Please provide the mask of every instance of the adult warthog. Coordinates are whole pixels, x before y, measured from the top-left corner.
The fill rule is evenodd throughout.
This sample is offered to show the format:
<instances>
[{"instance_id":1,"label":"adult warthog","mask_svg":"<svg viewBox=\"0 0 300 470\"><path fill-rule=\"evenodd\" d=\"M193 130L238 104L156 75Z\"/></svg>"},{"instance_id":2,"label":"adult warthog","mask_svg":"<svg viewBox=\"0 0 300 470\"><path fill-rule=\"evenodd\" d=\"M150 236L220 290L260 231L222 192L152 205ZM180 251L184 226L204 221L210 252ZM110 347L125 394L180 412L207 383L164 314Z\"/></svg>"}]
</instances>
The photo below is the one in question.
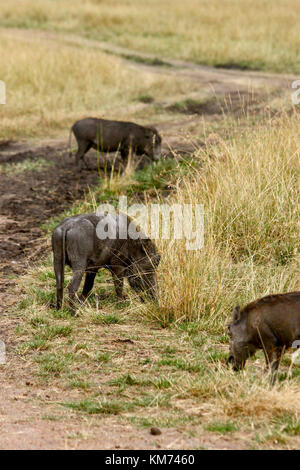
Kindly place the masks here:
<instances>
[{"instance_id":1,"label":"adult warthog","mask_svg":"<svg viewBox=\"0 0 300 470\"><path fill-rule=\"evenodd\" d=\"M131 122L115 121L93 118L87 118L75 122L70 131L69 145L71 148L71 136L73 132L77 141L78 149L75 158L78 169L81 171L82 159L88 169L85 154L92 148L102 152L111 152L120 151L122 159L127 160L130 152L137 155L141 155L145 154L153 160L158 160L161 155L161 137L156 129L152 127L145 127Z\"/></svg>"},{"instance_id":2,"label":"adult warthog","mask_svg":"<svg viewBox=\"0 0 300 470\"><path fill-rule=\"evenodd\" d=\"M123 299L123 282L126 277L131 287L140 294L146 294L154 300L158 299L157 292L156 269L160 261L160 257L153 242L140 230L130 218L123 214L100 214L92 213L66 218L56 227L52 235L52 246L54 257L54 268L56 279L57 300L56 305L57 310L61 308L63 297L64 269L66 264L72 268L73 276L68 288L69 294L69 303L73 314L75 313L76 301L76 295L85 272L86 274L82 293L79 300L84 301L92 289L97 271L101 268L107 268L112 273L117 299ZM102 237L104 227L109 225L110 235L107 239ZM140 234L137 239L131 238L130 233Z\"/></svg>"},{"instance_id":3,"label":"adult warthog","mask_svg":"<svg viewBox=\"0 0 300 470\"><path fill-rule=\"evenodd\" d=\"M232 363L234 370L242 369L245 365L247 359L253 355L257 349L263 349L265 356L267 367L271 369L272 374L271 379L273 383L279 365L280 359L285 349L291 347L294 342L300 339L300 291L288 293L266 296L247 305L241 310L239 306L236 306L233 312L233 321L228 327L228 331L230 339L230 350L228 362Z\"/></svg>"}]
</instances>

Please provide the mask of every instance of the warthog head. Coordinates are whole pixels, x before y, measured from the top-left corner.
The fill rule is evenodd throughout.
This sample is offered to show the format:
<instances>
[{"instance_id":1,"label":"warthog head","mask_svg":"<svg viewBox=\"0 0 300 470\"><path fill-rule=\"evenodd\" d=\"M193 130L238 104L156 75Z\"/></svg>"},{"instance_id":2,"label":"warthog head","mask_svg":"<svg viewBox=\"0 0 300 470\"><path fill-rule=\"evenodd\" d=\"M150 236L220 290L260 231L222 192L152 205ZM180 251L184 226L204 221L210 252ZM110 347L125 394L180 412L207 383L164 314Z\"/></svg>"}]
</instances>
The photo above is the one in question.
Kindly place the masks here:
<instances>
[{"instance_id":1,"label":"warthog head","mask_svg":"<svg viewBox=\"0 0 300 470\"><path fill-rule=\"evenodd\" d=\"M138 293L144 293L151 298L156 301L158 300L156 270L160 261L160 255L156 251L154 245L148 238L147 240L141 240L142 248L142 252L132 260L132 262L127 269L126 276L128 279L130 286Z\"/></svg>"},{"instance_id":2,"label":"warthog head","mask_svg":"<svg viewBox=\"0 0 300 470\"><path fill-rule=\"evenodd\" d=\"M145 135L146 142L144 147L144 151L151 159L155 160L159 160L161 156L161 137L155 128L147 128L147 131Z\"/></svg>"},{"instance_id":3,"label":"warthog head","mask_svg":"<svg viewBox=\"0 0 300 470\"><path fill-rule=\"evenodd\" d=\"M230 344L229 355L227 361L228 364L231 363L235 371L237 371L244 368L247 359L254 354L256 349L249 341L248 331L247 324L247 318L242 316L241 311L239 306L236 306L233 312L233 322L228 325L228 332L230 340Z\"/></svg>"}]
</instances>

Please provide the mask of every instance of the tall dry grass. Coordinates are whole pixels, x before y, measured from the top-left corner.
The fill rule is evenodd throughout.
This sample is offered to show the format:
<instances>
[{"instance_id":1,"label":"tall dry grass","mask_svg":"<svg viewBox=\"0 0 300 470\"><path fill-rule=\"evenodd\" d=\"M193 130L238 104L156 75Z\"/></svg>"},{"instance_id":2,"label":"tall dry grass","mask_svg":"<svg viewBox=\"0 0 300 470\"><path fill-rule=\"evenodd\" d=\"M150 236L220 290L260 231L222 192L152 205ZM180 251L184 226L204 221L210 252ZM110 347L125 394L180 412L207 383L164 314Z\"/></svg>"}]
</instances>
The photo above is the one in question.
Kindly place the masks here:
<instances>
[{"instance_id":1,"label":"tall dry grass","mask_svg":"<svg viewBox=\"0 0 300 470\"><path fill-rule=\"evenodd\" d=\"M159 241L163 259L160 276L162 302L160 314L166 319L201 321L223 328L224 321L235 304L248 302L258 297L272 293L290 291L300 288L299 248L300 182L299 120L297 114L268 121L255 129L249 129L241 137L237 134L229 141L220 140L218 144L201 149L193 157L202 165L181 178L177 185L176 195L169 202L203 204L205 217L204 248L198 251L186 251L184 242Z\"/></svg>"},{"instance_id":2,"label":"tall dry grass","mask_svg":"<svg viewBox=\"0 0 300 470\"><path fill-rule=\"evenodd\" d=\"M128 113L126 109L129 104L137 107L137 99L144 95L154 95L157 99L174 94L183 93L190 89L190 84L178 79L136 71L126 67L118 58L109 56L98 50L68 46L45 41L29 41L7 38L4 33L0 33L0 50L1 62L0 79L6 83L6 106L0 106L0 116L1 122L0 137L11 138L54 134L60 130L70 126L75 120L88 115L111 118L127 117Z\"/></svg>"},{"instance_id":3,"label":"tall dry grass","mask_svg":"<svg viewBox=\"0 0 300 470\"><path fill-rule=\"evenodd\" d=\"M216 65L224 65L296 73L300 72L299 55L300 42L299 33L299 25L300 3L293 0L224 0L188 0L184 2L180 0L108 0L104 1L92 0L75 0L71 2L64 0L13 0L0 3L0 25L68 31L84 34L103 40L108 40L120 45L139 50Z\"/></svg>"}]
</instances>

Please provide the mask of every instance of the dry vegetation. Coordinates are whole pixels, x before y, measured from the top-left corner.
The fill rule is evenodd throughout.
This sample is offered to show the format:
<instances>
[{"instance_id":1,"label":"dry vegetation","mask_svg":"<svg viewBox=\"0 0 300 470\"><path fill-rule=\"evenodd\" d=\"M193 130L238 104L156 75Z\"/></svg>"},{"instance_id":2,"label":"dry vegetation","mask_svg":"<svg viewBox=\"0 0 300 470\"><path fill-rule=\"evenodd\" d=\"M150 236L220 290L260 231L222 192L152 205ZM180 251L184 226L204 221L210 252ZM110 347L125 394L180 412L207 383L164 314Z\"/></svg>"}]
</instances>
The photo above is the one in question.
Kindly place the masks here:
<instances>
[{"instance_id":1,"label":"dry vegetation","mask_svg":"<svg viewBox=\"0 0 300 470\"><path fill-rule=\"evenodd\" d=\"M101 40L105 40L134 49L156 53L160 56L169 56L214 65L298 73L300 69L299 54L300 49L299 26L300 3L293 0L275 0L271 3L267 0L223 0L221 9L219 0L189 0L184 3L180 0L85 0L75 0L71 2L64 0L57 1L47 0L12 0L0 4L0 25L17 27L52 29L59 31L74 32Z\"/></svg>"},{"instance_id":2,"label":"dry vegetation","mask_svg":"<svg viewBox=\"0 0 300 470\"><path fill-rule=\"evenodd\" d=\"M247 130L240 135L232 129L233 136L230 140L223 140L197 152L194 158L203 164L199 167L199 162L188 176L184 176L177 187L175 201L181 204L185 202L203 203L205 214L205 241L203 250L194 252L185 252L184 243L176 249L172 244L166 244L162 250L167 258L166 278L164 274L164 300L166 308L173 313L175 319L183 318L200 321L203 316L213 316L214 321L228 311L238 299L244 303L271 292L286 291L296 289L299 284L299 210L300 206L299 189L300 180L299 151L299 122L296 114L293 118L283 117L262 124L255 129Z\"/></svg>"},{"instance_id":3,"label":"dry vegetation","mask_svg":"<svg viewBox=\"0 0 300 470\"><path fill-rule=\"evenodd\" d=\"M1 125L0 136L4 138L12 138L28 136L54 135L72 125L75 120L87 115L117 117L125 117L128 113L126 106L131 103L137 105L138 97L153 94L158 98L167 97L173 94L180 94L193 89L193 85L182 80L161 76L154 76L146 72L136 72L128 68L117 58L109 56L99 51L86 48L79 48L43 41L34 43L34 48L31 42L7 38L3 32L0 36L1 74L1 80L7 83L7 103L5 107L1 106L0 111Z\"/></svg>"},{"instance_id":4,"label":"dry vegetation","mask_svg":"<svg viewBox=\"0 0 300 470\"><path fill-rule=\"evenodd\" d=\"M249 114L236 123L230 119L204 124L199 121L194 122L193 134L205 142L188 159L177 153L174 159L156 163L139 172L129 169L122 175L106 175L84 200L47 224L48 233L66 215L93 210L101 201L115 203L121 193L135 202L143 196L146 202L203 203L205 219L204 248L199 251L186 252L183 242L157 241L163 259L159 268L160 305L141 304L127 288L128 301L116 304L111 279L105 272L99 273L93 293L74 319L65 308L57 312L49 308L56 292L51 256L34 266L19 281L21 300L11 313L11 319L19 324L13 334L18 356L9 364L11 376L25 369L33 387L53 391L51 421L63 419L70 413L86 420L97 414L107 421L112 414L137 426L178 427L188 436L200 436L208 432L230 436L247 447L298 447L300 420L299 367L291 366L288 354L282 361L278 382L272 389L263 371L264 361L260 352L251 360L244 372L234 374L225 364L228 348L226 329L233 306L270 293L300 289L299 250L300 167L299 162L299 113L294 111L263 118ZM0 4L0 25L68 31L144 51L216 65L223 64L285 72L298 72L300 41L296 22L300 12L298 3L284 0L264 1L224 0L221 9L218 1L175 0L79 1L53 1L14 0ZM1 29L1 79L7 82L7 105L0 109L1 137L50 135L66 130L74 120L88 114L103 114L107 117L131 117L128 106L141 96L154 95L157 99L189 92L196 86L185 80L133 71L118 58L89 48L43 42L32 44L7 37ZM37 170L24 164L7 171ZM66 287L72 275L69 270L66 276ZM137 118L136 109L131 116L132 120Z\"/></svg>"}]
</instances>

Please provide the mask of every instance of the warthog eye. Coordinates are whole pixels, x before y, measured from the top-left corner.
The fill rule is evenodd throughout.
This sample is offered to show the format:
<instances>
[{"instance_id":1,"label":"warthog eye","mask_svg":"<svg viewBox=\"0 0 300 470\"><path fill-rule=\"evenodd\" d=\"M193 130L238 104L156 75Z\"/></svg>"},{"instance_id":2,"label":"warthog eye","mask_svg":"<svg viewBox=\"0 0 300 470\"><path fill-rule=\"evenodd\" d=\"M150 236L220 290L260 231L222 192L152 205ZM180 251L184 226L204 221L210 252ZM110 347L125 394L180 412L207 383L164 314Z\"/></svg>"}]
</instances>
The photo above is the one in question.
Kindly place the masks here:
<instances>
[{"instance_id":1,"label":"warthog eye","mask_svg":"<svg viewBox=\"0 0 300 470\"><path fill-rule=\"evenodd\" d=\"M228 335L231 339L232 337L231 325L228 325L227 327Z\"/></svg>"}]
</instances>

